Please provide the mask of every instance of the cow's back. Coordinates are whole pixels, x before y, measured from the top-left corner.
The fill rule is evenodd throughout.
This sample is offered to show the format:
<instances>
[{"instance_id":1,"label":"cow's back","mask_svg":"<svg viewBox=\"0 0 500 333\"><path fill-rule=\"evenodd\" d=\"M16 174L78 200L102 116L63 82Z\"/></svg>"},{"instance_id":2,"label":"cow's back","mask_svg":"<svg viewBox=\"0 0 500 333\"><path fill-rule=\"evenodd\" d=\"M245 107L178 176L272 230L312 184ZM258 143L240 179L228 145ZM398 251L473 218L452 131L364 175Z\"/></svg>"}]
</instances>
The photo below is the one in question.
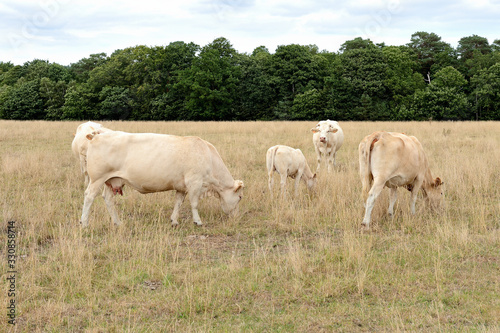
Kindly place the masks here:
<instances>
[{"instance_id":1,"label":"cow's back","mask_svg":"<svg viewBox=\"0 0 500 333\"><path fill-rule=\"evenodd\" d=\"M124 182L142 193L156 192L170 190L185 190L187 182L196 177L210 182L212 176L213 160L217 159L218 155L214 157L213 152L204 140L196 137L182 137L171 135L148 133L135 134L120 132L112 132L96 135L90 143L88 151L88 171L91 179L101 177L107 179L115 177L122 178Z\"/></svg>"},{"instance_id":2,"label":"cow's back","mask_svg":"<svg viewBox=\"0 0 500 333\"><path fill-rule=\"evenodd\" d=\"M374 177L384 177L390 185L392 181L396 185L400 186L412 181L418 176L425 172L427 168L427 164L422 147L416 138L407 136L401 133L387 132L377 132L370 136L365 144L365 153L368 152L368 156L369 170Z\"/></svg>"}]
</instances>

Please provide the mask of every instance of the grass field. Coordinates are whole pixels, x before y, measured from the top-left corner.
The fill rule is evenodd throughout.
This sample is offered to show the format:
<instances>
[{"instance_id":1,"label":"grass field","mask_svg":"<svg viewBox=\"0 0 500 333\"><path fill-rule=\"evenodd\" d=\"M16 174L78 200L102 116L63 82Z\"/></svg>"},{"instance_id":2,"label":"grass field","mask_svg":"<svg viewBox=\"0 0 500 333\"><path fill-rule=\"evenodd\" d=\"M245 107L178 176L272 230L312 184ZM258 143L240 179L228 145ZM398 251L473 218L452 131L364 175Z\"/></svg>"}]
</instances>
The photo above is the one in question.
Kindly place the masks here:
<instances>
[{"instance_id":1,"label":"grass field","mask_svg":"<svg viewBox=\"0 0 500 333\"><path fill-rule=\"evenodd\" d=\"M0 331L35 332L376 332L500 332L500 122L406 122L341 122L346 141L337 156L337 168L329 175L324 167L319 175L317 192L309 194L302 182L300 197L278 198L279 181L275 181L275 196L269 195L265 165L266 149L278 143L302 149L313 172L316 168L311 129L315 122L228 122L210 123L176 122L104 122L105 126L117 130L199 136L215 145L234 178L246 182L238 218L224 216L216 197L202 199L199 210L204 226L193 225L188 199L183 203L179 227L171 228L170 221L174 200L173 192L142 195L125 186L123 196L116 199L123 226L113 227L101 196L95 199L87 230L82 230L79 223L83 203L84 181L70 147L78 122L22 122L0 121L0 182L1 254ZM384 191L375 205L370 232L360 232L363 213L357 149L360 139L376 130L398 131L417 136L426 151L434 177L439 176L444 182L446 208L439 216L426 208L420 195L417 204L417 215L409 214L409 192L400 188L394 218L387 217L388 191ZM9 220L16 223L15 297L9 297L7 249ZM12 299L16 305L16 326L8 324L8 305ZM290 180L289 189L293 194L293 184Z\"/></svg>"}]
</instances>

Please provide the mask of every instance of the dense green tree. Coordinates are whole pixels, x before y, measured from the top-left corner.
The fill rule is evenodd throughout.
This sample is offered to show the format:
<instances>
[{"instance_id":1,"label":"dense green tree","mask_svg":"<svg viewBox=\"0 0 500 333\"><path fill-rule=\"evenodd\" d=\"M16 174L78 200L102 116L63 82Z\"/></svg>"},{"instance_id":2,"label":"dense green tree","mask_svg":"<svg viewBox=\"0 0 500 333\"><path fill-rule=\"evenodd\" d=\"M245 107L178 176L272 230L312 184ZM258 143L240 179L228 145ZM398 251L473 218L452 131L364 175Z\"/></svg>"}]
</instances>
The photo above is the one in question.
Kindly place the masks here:
<instances>
[{"instance_id":1,"label":"dense green tree","mask_svg":"<svg viewBox=\"0 0 500 333\"><path fill-rule=\"evenodd\" d=\"M238 109L238 119L247 120L253 120L264 119L268 120L273 119L273 108L278 101L275 94L272 85L272 77L271 72L272 56L265 47L259 47L254 50L251 56L245 55L240 55L239 63L241 70L241 77L237 89L236 98Z\"/></svg>"},{"instance_id":2,"label":"dense green tree","mask_svg":"<svg viewBox=\"0 0 500 333\"><path fill-rule=\"evenodd\" d=\"M327 118L340 120L441 119L500 119L498 68L500 61L500 40L495 40L490 46L485 38L475 35L462 38L456 50L434 33L415 32L406 46L389 46L358 37L343 43L339 52L319 51L316 45L281 45L272 53L262 45L249 54L239 54L226 38L218 38L202 48L194 43L174 42L167 45L150 47L142 45L117 50L107 57L105 53L93 54L67 67L38 58L20 65L0 61L0 118L17 119L96 119L165 120L233 120L314 119Z\"/></svg>"},{"instance_id":3,"label":"dense green tree","mask_svg":"<svg viewBox=\"0 0 500 333\"><path fill-rule=\"evenodd\" d=\"M358 37L352 40L349 40L343 43L340 48L340 52L343 52L351 50L360 49L376 48L375 44L369 39L364 39L360 37Z\"/></svg>"},{"instance_id":4,"label":"dense green tree","mask_svg":"<svg viewBox=\"0 0 500 333\"><path fill-rule=\"evenodd\" d=\"M131 100L128 88L105 86L98 95L101 101L99 104L99 114L101 119L112 120L125 120L129 117L131 110L132 105Z\"/></svg>"},{"instance_id":5,"label":"dense green tree","mask_svg":"<svg viewBox=\"0 0 500 333\"><path fill-rule=\"evenodd\" d=\"M387 77L387 66L382 49L374 47L370 48L365 48L353 49L345 51L337 57L332 71L332 75L326 78L328 85L327 87L330 104L329 108L335 110L335 118L348 120L387 119L389 118L387 102L387 88L385 84Z\"/></svg>"},{"instance_id":6,"label":"dense green tree","mask_svg":"<svg viewBox=\"0 0 500 333\"><path fill-rule=\"evenodd\" d=\"M431 84L441 88L443 87L447 87L451 88L456 89L457 92L462 91L468 83L462 74L457 70L451 66L449 66L442 69L436 73Z\"/></svg>"},{"instance_id":7,"label":"dense green tree","mask_svg":"<svg viewBox=\"0 0 500 333\"><path fill-rule=\"evenodd\" d=\"M100 66L106 62L107 58L106 53L100 53L96 54L91 54L88 58L84 58L75 63L70 65L70 70L77 82L81 83L85 82L89 79L89 75L91 71L95 68Z\"/></svg>"},{"instance_id":8,"label":"dense green tree","mask_svg":"<svg viewBox=\"0 0 500 333\"><path fill-rule=\"evenodd\" d=\"M407 47L403 47L390 46L382 49L383 56L387 65L386 68L384 84L386 87L391 97L388 101L392 108L396 108L417 90L425 88L425 83L421 74L417 73L417 66Z\"/></svg>"},{"instance_id":9,"label":"dense green tree","mask_svg":"<svg viewBox=\"0 0 500 333\"><path fill-rule=\"evenodd\" d=\"M13 87L8 85L0 85L0 119L6 119L8 118L6 112L5 114L7 104L5 103L9 100L12 93Z\"/></svg>"},{"instance_id":10,"label":"dense green tree","mask_svg":"<svg viewBox=\"0 0 500 333\"><path fill-rule=\"evenodd\" d=\"M96 120L101 119L97 110L97 105L99 101L99 97L89 85L85 83L80 84L76 83L69 84L69 86L65 95L65 102L62 109L63 113L63 119L73 120L96 119Z\"/></svg>"},{"instance_id":11,"label":"dense green tree","mask_svg":"<svg viewBox=\"0 0 500 333\"><path fill-rule=\"evenodd\" d=\"M452 120L469 119L472 117L471 108L464 90L468 83L460 72L451 66L448 66L438 71L435 75L433 80L425 89L416 91L412 98L408 108L405 106L400 108L397 118L401 120L425 120L429 119L438 120Z\"/></svg>"},{"instance_id":12,"label":"dense green tree","mask_svg":"<svg viewBox=\"0 0 500 333\"><path fill-rule=\"evenodd\" d=\"M44 119L45 115L43 107L43 101L40 95L40 86L38 80L26 81L22 79L11 89L7 91L7 95L3 97L2 114L6 119L25 120L35 119L34 120Z\"/></svg>"},{"instance_id":13,"label":"dense green tree","mask_svg":"<svg viewBox=\"0 0 500 333\"><path fill-rule=\"evenodd\" d=\"M487 54L491 52L491 47L488 42L486 38L475 35L471 35L473 36L465 37L461 38L458 43L457 52L459 56L461 61L465 62L467 60L472 58L474 54L474 51L478 51L482 54Z\"/></svg>"},{"instance_id":14,"label":"dense green tree","mask_svg":"<svg viewBox=\"0 0 500 333\"><path fill-rule=\"evenodd\" d=\"M473 95L476 105L476 119L491 120L500 120L500 62L487 69L483 69L471 79L471 83L474 89L473 91Z\"/></svg>"},{"instance_id":15,"label":"dense green tree","mask_svg":"<svg viewBox=\"0 0 500 333\"><path fill-rule=\"evenodd\" d=\"M153 119L158 120L162 119L171 120L179 120L184 119L182 115L185 111L184 106L185 97L182 90L178 85L181 73L191 67L200 49L198 45L191 43L187 44L183 42L172 42L168 46L155 49L152 59L153 63L151 68L150 81L144 84L153 88L150 95L151 98L149 112L149 119Z\"/></svg>"},{"instance_id":16,"label":"dense green tree","mask_svg":"<svg viewBox=\"0 0 500 333\"><path fill-rule=\"evenodd\" d=\"M314 89L322 90L324 86L324 78L328 72L328 59L318 52L317 46L313 45L304 46L295 44L279 46L271 59L271 73L270 84L277 98L277 103L275 103L275 116L279 119L286 119L290 118L289 111L297 94L302 94L309 90Z\"/></svg>"},{"instance_id":17,"label":"dense green tree","mask_svg":"<svg viewBox=\"0 0 500 333\"><path fill-rule=\"evenodd\" d=\"M67 67L60 65L56 63L49 63L48 61L36 59L26 63L22 66L23 78L28 81L39 80L45 77L49 78L53 81L62 81L69 82L71 79L71 75L69 70Z\"/></svg>"},{"instance_id":18,"label":"dense green tree","mask_svg":"<svg viewBox=\"0 0 500 333\"><path fill-rule=\"evenodd\" d=\"M414 52L417 58L417 62L420 67L420 73L425 77L431 74L431 67L437 63L442 63L444 59L445 62L442 67L450 65L448 62L452 56L454 51L452 47L447 43L441 40L441 37L434 33L429 33L420 31L412 34L410 43L407 44L410 49ZM441 68L437 68L435 71L439 70Z\"/></svg>"},{"instance_id":19,"label":"dense green tree","mask_svg":"<svg viewBox=\"0 0 500 333\"><path fill-rule=\"evenodd\" d=\"M491 47L492 51L499 52L500 52L500 39L496 39L491 45Z\"/></svg>"},{"instance_id":20,"label":"dense green tree","mask_svg":"<svg viewBox=\"0 0 500 333\"><path fill-rule=\"evenodd\" d=\"M65 81L58 81L56 82L46 77L45 77L40 80L40 95L44 102L44 106L46 111L46 115L45 119L52 120L58 120L63 119L63 108L65 101L65 96L68 85Z\"/></svg>"},{"instance_id":21,"label":"dense green tree","mask_svg":"<svg viewBox=\"0 0 500 333\"><path fill-rule=\"evenodd\" d=\"M321 119L325 118L327 113L326 111L327 105L326 96L324 90L320 91L316 89L311 89L301 94L297 94L294 98L290 113L291 119L298 120L304 120Z\"/></svg>"},{"instance_id":22,"label":"dense green tree","mask_svg":"<svg viewBox=\"0 0 500 333\"><path fill-rule=\"evenodd\" d=\"M451 120L468 119L471 117L470 106L465 93L457 93L456 88L446 87L441 87L434 85L429 85L426 89L416 91L411 102L409 107L403 106L400 109L396 117L399 120Z\"/></svg>"},{"instance_id":23,"label":"dense green tree","mask_svg":"<svg viewBox=\"0 0 500 333\"><path fill-rule=\"evenodd\" d=\"M304 46L295 44L279 46L273 56L272 63L273 80L277 92L282 99L292 99L296 94L301 93L314 88L321 88L322 82L321 77L326 74L327 62L324 56L318 54L318 48L314 45Z\"/></svg>"},{"instance_id":24,"label":"dense green tree","mask_svg":"<svg viewBox=\"0 0 500 333\"><path fill-rule=\"evenodd\" d=\"M22 66L17 65L15 66L5 66L5 68L3 72L0 76L0 85L7 85L12 86L22 77L23 77L24 72Z\"/></svg>"},{"instance_id":25,"label":"dense green tree","mask_svg":"<svg viewBox=\"0 0 500 333\"><path fill-rule=\"evenodd\" d=\"M185 94L185 98L186 119L199 120L231 120L236 119L236 111L234 108L235 95L241 72L239 67L236 62L238 55L236 51L226 38L217 38L211 43L202 48L199 55L193 62L192 66L180 73L179 82L175 87Z\"/></svg>"},{"instance_id":26,"label":"dense green tree","mask_svg":"<svg viewBox=\"0 0 500 333\"><path fill-rule=\"evenodd\" d=\"M5 78L5 77L7 74L14 66L11 62L1 62L0 60L0 86L4 84L9 84L9 82L4 82Z\"/></svg>"}]
</instances>

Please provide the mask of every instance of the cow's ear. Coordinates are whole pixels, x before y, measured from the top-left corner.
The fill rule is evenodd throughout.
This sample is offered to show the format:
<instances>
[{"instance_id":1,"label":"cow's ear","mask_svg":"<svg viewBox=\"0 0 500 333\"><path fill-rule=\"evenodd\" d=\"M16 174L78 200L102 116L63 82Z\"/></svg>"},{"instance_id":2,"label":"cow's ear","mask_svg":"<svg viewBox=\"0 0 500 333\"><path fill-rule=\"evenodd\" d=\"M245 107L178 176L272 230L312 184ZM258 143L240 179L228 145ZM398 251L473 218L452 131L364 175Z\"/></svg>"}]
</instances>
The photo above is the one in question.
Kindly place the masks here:
<instances>
[{"instance_id":1,"label":"cow's ear","mask_svg":"<svg viewBox=\"0 0 500 333\"><path fill-rule=\"evenodd\" d=\"M244 184L243 181L239 180L236 180L235 183L235 187L234 192L238 192L240 189L244 188Z\"/></svg>"},{"instance_id":2,"label":"cow's ear","mask_svg":"<svg viewBox=\"0 0 500 333\"><path fill-rule=\"evenodd\" d=\"M92 140L94 136L93 134L87 134L86 137L88 140Z\"/></svg>"},{"instance_id":3,"label":"cow's ear","mask_svg":"<svg viewBox=\"0 0 500 333\"><path fill-rule=\"evenodd\" d=\"M335 133L339 130L336 128L332 128L334 129L330 130L330 132Z\"/></svg>"},{"instance_id":4,"label":"cow's ear","mask_svg":"<svg viewBox=\"0 0 500 333\"><path fill-rule=\"evenodd\" d=\"M443 184L444 184L439 177L437 177L434 182L434 187L437 187Z\"/></svg>"},{"instance_id":5,"label":"cow's ear","mask_svg":"<svg viewBox=\"0 0 500 333\"><path fill-rule=\"evenodd\" d=\"M312 128L311 131L314 133L316 133L320 131L316 128Z\"/></svg>"}]
</instances>

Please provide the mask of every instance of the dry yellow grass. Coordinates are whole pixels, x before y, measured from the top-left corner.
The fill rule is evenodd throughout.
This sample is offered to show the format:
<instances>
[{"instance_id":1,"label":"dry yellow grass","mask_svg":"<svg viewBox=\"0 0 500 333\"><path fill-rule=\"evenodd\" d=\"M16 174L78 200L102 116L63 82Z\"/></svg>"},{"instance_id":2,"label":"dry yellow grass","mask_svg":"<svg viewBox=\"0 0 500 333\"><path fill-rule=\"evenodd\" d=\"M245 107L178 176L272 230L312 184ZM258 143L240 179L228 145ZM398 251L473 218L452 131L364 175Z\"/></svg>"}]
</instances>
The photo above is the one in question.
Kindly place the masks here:
<instances>
[{"instance_id":1,"label":"dry yellow grass","mask_svg":"<svg viewBox=\"0 0 500 333\"><path fill-rule=\"evenodd\" d=\"M346 142L338 153L335 173L320 173L316 193L310 195L301 183L301 196L283 200L268 193L264 153L273 145L282 144L302 149L313 171L316 166L311 132L314 122L232 122L210 123L182 122L104 122L105 126L118 130L200 136L215 145L235 179L242 179L246 184L239 217L231 219L223 214L216 198L204 198L199 208L204 227L193 225L187 200L182 206L180 226L173 229L169 220L174 201L173 192L143 195L126 188L116 202L124 225L114 228L100 196L94 201L88 230L82 230L78 223L83 203L84 181L70 147L78 122L22 122L0 121L0 206L2 255L7 253L7 221L15 221L17 231L16 296L17 325L7 323L8 284L6 280L7 256L3 255L0 264L2 276L0 331L37 332L168 332L227 332L434 331L500 331L500 303L500 122L428 123L342 122ZM376 130L400 131L418 137L428 156L433 174L445 182L446 208L441 216L430 212L419 198L415 217L409 213L409 193L400 189L393 220L385 214L389 202L385 190L378 200L372 216L371 233L360 232L363 210L358 169L357 147L362 137Z\"/></svg>"}]
</instances>

